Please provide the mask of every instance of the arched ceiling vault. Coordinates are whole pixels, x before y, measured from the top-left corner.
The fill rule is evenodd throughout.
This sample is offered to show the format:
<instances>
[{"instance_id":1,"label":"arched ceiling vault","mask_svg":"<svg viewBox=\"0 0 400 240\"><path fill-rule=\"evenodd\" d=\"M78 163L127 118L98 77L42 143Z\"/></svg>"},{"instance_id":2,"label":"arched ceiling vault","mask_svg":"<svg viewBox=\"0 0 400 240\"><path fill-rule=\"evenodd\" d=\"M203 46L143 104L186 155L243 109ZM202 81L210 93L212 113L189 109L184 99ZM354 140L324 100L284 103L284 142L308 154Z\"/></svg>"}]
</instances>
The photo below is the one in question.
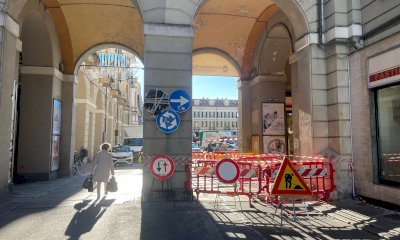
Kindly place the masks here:
<instances>
[{"instance_id":1,"label":"arched ceiling vault","mask_svg":"<svg viewBox=\"0 0 400 240\"><path fill-rule=\"evenodd\" d=\"M296 41L296 35L293 40L290 36L297 34L295 29L291 26L303 25L305 19L299 19L299 23L294 24L287 21L293 19L286 16L285 12L301 14L299 7L292 4L288 7L284 6L283 1L279 0L209 0L201 2L197 11L193 23L195 34L193 45L194 52L199 49L216 49L227 54L232 59L240 66L239 73L242 79L250 79L253 72L253 68L258 68L260 64L255 62L263 60L261 64L268 63L280 65L270 69L263 68L263 73L274 73L283 71L282 64L275 59L287 59L288 53L283 54L285 58L275 58L272 62L265 59L261 59L260 52L265 52L278 53L290 52L293 43L289 41ZM267 36L267 32L271 27L280 22L286 24L288 31L281 44L279 37ZM297 29L297 32L304 32L305 25L301 28ZM275 39L266 41L263 39L272 37ZM218 63L208 62L210 64L218 65ZM267 43L270 46L262 46ZM286 47L288 51L282 49ZM288 3L293 1L286 0Z\"/></svg>"},{"instance_id":2,"label":"arched ceiling vault","mask_svg":"<svg viewBox=\"0 0 400 240\"><path fill-rule=\"evenodd\" d=\"M143 23L141 15L136 6L131 0L113 0L112 2L101 0L41 0L53 18L59 36L65 74L73 74L74 70L74 65L83 54L89 49L103 43L111 43L120 44L134 50L143 60L144 51L143 28Z\"/></svg>"},{"instance_id":3,"label":"arched ceiling vault","mask_svg":"<svg viewBox=\"0 0 400 240\"><path fill-rule=\"evenodd\" d=\"M226 53L239 64L242 77L250 74L253 57L253 53L261 35L265 31L267 22L279 9L272 0L256 1L251 1L239 0L235 1L229 0L209 0L201 5L194 20L193 25L195 29L195 37L193 43L193 50L205 48L218 49Z\"/></svg>"}]
</instances>

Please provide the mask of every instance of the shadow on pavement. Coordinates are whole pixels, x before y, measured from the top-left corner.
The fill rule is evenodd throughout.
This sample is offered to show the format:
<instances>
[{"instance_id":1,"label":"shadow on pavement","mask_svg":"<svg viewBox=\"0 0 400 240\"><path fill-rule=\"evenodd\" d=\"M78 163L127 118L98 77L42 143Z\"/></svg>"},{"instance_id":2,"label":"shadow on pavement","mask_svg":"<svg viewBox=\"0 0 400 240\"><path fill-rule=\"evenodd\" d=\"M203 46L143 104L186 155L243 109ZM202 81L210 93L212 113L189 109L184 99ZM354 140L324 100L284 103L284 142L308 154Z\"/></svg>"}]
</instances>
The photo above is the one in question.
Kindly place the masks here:
<instances>
[{"instance_id":1,"label":"shadow on pavement","mask_svg":"<svg viewBox=\"0 0 400 240\"><path fill-rule=\"evenodd\" d=\"M14 221L36 213L55 208L66 199L72 198L82 190L82 184L85 178L84 176L76 176L61 178L54 180L20 184L14 186L14 189L12 193L4 192L0 194L0 228L1 228ZM77 196L78 199L81 196Z\"/></svg>"},{"instance_id":2,"label":"shadow on pavement","mask_svg":"<svg viewBox=\"0 0 400 240\"><path fill-rule=\"evenodd\" d=\"M318 202L309 202L306 213L303 203L294 206L290 203L285 203L285 209L282 214L278 211L274 217L275 206L259 201L254 201L255 208L239 208L239 204L232 202L231 197L227 197L222 205L216 209L213 200L214 196L210 195L200 202L176 202L176 209L172 202L142 202L141 240L154 239L248 239L252 240L265 239L378 239L385 238L392 239L400 236L399 232L400 222L386 217L389 213L393 216L393 212L385 209L362 205L357 201L342 201L337 205ZM294 219L293 209L295 209L296 216Z\"/></svg>"},{"instance_id":3,"label":"shadow on pavement","mask_svg":"<svg viewBox=\"0 0 400 240\"><path fill-rule=\"evenodd\" d=\"M225 239L218 229L214 221L210 217L205 209L201 205L194 202L186 201L188 202L175 202L176 207L174 209L174 204L171 202L142 202L141 231L140 239L143 240L155 239L162 240L173 240L177 239L181 240L185 239L196 240L206 240Z\"/></svg>"},{"instance_id":4,"label":"shadow on pavement","mask_svg":"<svg viewBox=\"0 0 400 240\"><path fill-rule=\"evenodd\" d=\"M90 200L84 200L83 202L75 204L74 207L77 211L71 220L65 232L65 236L69 236L69 239L79 239L81 235L90 232L96 223L103 215L108 207L110 207L115 200L106 200L104 196L103 198L96 201L89 205Z\"/></svg>"}]
</instances>

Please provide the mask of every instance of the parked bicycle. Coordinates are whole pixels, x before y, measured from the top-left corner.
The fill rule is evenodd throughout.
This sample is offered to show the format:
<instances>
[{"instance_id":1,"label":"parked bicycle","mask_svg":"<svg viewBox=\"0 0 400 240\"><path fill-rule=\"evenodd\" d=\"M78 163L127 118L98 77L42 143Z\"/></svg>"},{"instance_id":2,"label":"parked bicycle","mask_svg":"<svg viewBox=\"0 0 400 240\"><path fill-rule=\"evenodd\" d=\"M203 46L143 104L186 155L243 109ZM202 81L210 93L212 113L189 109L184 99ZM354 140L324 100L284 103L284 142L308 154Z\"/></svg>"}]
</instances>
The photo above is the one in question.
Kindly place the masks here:
<instances>
[{"instance_id":1,"label":"parked bicycle","mask_svg":"<svg viewBox=\"0 0 400 240\"><path fill-rule=\"evenodd\" d=\"M79 152L80 153L76 152L74 154L73 171L74 175L78 175L77 174L81 176L85 175L85 171L84 160L87 156L88 155L88 151L86 149L82 148L81 149Z\"/></svg>"}]
</instances>

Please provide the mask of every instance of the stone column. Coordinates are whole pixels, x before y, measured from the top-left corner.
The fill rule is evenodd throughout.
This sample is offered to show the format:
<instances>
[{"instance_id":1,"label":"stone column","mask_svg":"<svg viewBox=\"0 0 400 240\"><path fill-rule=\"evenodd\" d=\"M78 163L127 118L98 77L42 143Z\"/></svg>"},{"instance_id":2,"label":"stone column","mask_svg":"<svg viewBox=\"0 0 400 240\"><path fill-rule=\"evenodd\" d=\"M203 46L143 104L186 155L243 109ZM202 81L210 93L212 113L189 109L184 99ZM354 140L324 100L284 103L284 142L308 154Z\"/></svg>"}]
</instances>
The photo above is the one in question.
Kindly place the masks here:
<instances>
[{"instance_id":1,"label":"stone column","mask_svg":"<svg viewBox=\"0 0 400 240\"><path fill-rule=\"evenodd\" d=\"M164 90L165 94L170 94L175 90L180 89L192 94L192 47L193 29L189 26L177 25L145 24L144 29L145 36L144 91L145 94L150 89L156 88ZM175 167L175 172L172 177L172 183L177 199L182 199L185 191L184 185L186 180L185 163L191 160L192 125L192 119L191 110L179 114L180 118L180 126L174 133L166 134L158 129L156 123L156 119L144 109L144 152L143 189L142 195L144 200L148 199L152 185L153 178L149 170L149 164L152 157L157 154L163 154L168 155L174 159ZM159 181L155 181L153 190L160 189L161 185Z\"/></svg>"},{"instance_id":2,"label":"stone column","mask_svg":"<svg viewBox=\"0 0 400 240\"><path fill-rule=\"evenodd\" d=\"M330 196L334 199L341 198L346 198L350 196L352 179L350 178L348 168L348 162L344 161L337 161L340 159L349 159L351 154L349 107L349 81L347 63L347 46L333 45L322 47L316 44L309 44L291 56L290 62L291 66L293 107L294 145L295 154L303 156L322 156L333 160L335 172L334 178L336 187L336 192Z\"/></svg>"},{"instance_id":3,"label":"stone column","mask_svg":"<svg viewBox=\"0 0 400 240\"><path fill-rule=\"evenodd\" d=\"M277 76L271 75L259 75L252 79L250 83L250 103L246 106L251 106L251 110L252 122L251 131L252 135L256 135L260 136L260 153L264 153L263 144L263 114L262 103L270 102L285 103L285 87L286 77L281 75Z\"/></svg>"},{"instance_id":4,"label":"stone column","mask_svg":"<svg viewBox=\"0 0 400 240\"><path fill-rule=\"evenodd\" d=\"M22 49L22 45L19 39L19 26L10 16L3 12L0 12L0 192L7 189L8 184L12 182L9 178L10 174L10 169L12 165L10 153L10 149L13 145L11 141L12 131L12 118L14 110L12 103L12 94L14 90L14 84L18 77L17 71L18 61L18 54Z\"/></svg>"},{"instance_id":5,"label":"stone column","mask_svg":"<svg viewBox=\"0 0 400 240\"><path fill-rule=\"evenodd\" d=\"M327 64L327 115L328 121L327 121L329 141L328 140L329 148L335 153L328 152L324 152L324 155L333 158L334 162L336 191L337 195L333 195L332 197L341 199L350 197L352 192L352 173L349 169L349 162L343 159L352 159L350 116L349 75L349 59L348 55L349 51L348 47L343 45L332 45L327 48L325 52Z\"/></svg>"},{"instance_id":6,"label":"stone column","mask_svg":"<svg viewBox=\"0 0 400 240\"><path fill-rule=\"evenodd\" d=\"M251 98L250 81L239 80L238 85L238 100L239 122L238 128L239 130L239 134L240 148L241 152L247 153L252 151L251 139L252 135L252 123L251 106Z\"/></svg>"},{"instance_id":7,"label":"stone column","mask_svg":"<svg viewBox=\"0 0 400 240\"><path fill-rule=\"evenodd\" d=\"M311 86L312 79L311 78L311 68L318 72L325 71L325 66L311 67L311 48L309 44L308 47L304 47L301 51L297 52L291 56L289 63L291 64L291 76L292 96L293 108L292 106L293 127L294 153L295 155L310 156L314 154L313 149L312 110L312 102L313 96ZM318 79L318 76L324 76L321 74L316 74L314 79ZM321 96L316 91L315 96Z\"/></svg>"},{"instance_id":8,"label":"stone column","mask_svg":"<svg viewBox=\"0 0 400 240\"><path fill-rule=\"evenodd\" d=\"M59 176L70 176L72 173L73 157L75 146L75 140L76 118L76 112L75 93L78 83L74 75L64 75L62 85L62 108L61 131L61 136L62 136L59 155L60 154Z\"/></svg>"}]
</instances>

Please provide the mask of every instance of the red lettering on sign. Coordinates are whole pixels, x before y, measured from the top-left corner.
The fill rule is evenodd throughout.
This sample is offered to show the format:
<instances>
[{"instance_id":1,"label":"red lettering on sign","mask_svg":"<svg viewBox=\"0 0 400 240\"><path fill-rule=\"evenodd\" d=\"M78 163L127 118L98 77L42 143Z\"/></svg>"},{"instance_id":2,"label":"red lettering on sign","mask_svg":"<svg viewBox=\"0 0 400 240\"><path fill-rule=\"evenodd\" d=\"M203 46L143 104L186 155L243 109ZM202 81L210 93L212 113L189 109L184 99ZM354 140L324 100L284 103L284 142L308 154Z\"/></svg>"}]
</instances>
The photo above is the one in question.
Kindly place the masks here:
<instances>
[{"instance_id":1,"label":"red lettering on sign","mask_svg":"<svg viewBox=\"0 0 400 240\"><path fill-rule=\"evenodd\" d=\"M396 66L396 67L389 69L376 73L370 74L369 77L369 81L372 82L378 81L381 80L395 76L400 75L400 66Z\"/></svg>"}]
</instances>

